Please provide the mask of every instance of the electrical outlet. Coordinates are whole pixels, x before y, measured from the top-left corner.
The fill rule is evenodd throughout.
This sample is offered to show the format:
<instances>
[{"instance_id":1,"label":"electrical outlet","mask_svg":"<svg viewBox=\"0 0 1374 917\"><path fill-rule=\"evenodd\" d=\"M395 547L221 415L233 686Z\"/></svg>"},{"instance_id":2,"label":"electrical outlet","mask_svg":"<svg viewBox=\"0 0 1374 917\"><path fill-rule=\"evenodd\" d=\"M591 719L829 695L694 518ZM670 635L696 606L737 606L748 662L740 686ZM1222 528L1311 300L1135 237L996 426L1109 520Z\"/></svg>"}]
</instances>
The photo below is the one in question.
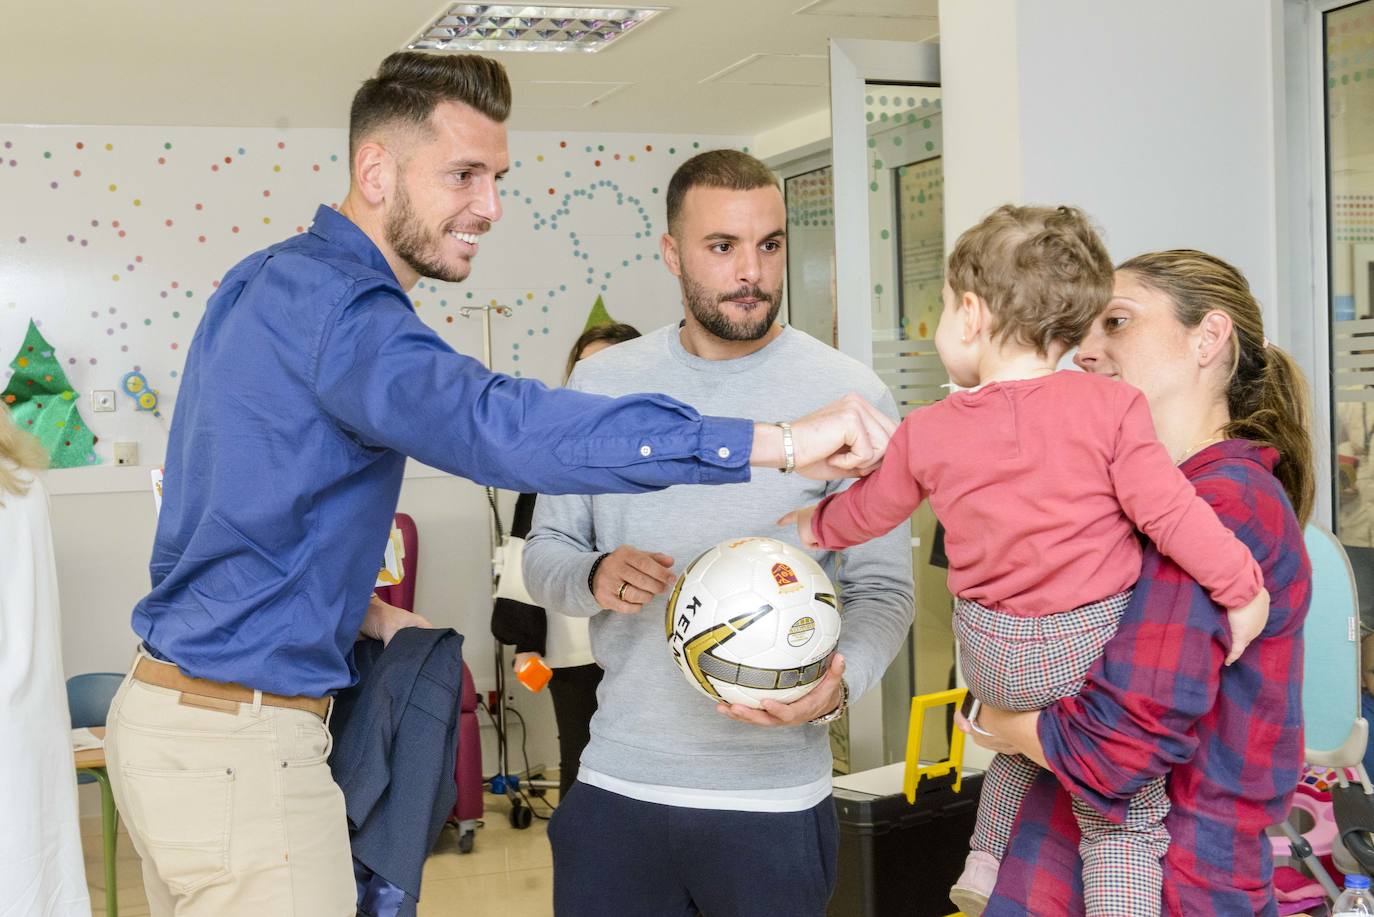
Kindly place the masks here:
<instances>
[{"instance_id":1,"label":"electrical outlet","mask_svg":"<svg viewBox=\"0 0 1374 917\"><path fill-rule=\"evenodd\" d=\"M93 412L112 412L116 410L116 393L112 390L96 390L91 393Z\"/></svg>"},{"instance_id":2,"label":"electrical outlet","mask_svg":"<svg viewBox=\"0 0 1374 917\"><path fill-rule=\"evenodd\" d=\"M138 444L130 442L116 442L113 447L115 465L138 465Z\"/></svg>"}]
</instances>

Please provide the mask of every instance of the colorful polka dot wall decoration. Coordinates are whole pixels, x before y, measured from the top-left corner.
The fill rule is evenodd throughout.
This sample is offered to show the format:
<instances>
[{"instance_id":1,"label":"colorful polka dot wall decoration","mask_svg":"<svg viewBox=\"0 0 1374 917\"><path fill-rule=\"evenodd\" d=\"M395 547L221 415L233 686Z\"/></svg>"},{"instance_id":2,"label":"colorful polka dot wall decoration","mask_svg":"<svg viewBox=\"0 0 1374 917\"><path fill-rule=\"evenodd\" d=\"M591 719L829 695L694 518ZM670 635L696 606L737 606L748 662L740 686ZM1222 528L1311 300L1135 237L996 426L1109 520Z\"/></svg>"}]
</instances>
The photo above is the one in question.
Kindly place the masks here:
<instances>
[{"instance_id":1,"label":"colorful polka dot wall decoration","mask_svg":"<svg viewBox=\"0 0 1374 917\"><path fill-rule=\"evenodd\" d=\"M1374 194L1346 193L1333 193L1331 210L1334 241L1365 244L1374 242Z\"/></svg>"},{"instance_id":2,"label":"colorful polka dot wall decoration","mask_svg":"<svg viewBox=\"0 0 1374 917\"><path fill-rule=\"evenodd\" d=\"M28 318L57 344L70 391L117 390L131 363L156 384L161 415L174 414L188 349L211 296L225 273L248 254L310 229L318 205L338 207L348 190L347 139L343 130L0 125L0 200L0 291L0 351L16 349L28 333ZM746 145L742 137L516 131L508 137L513 168L504 184L503 215L482 240L469 278L462 285L427 281L410 293L424 303L417 313L452 346L467 354L481 354L480 322L457 316L458 303L496 301L511 307L511 315L493 318L496 369L559 383L567 349L598 295L618 318L647 330L680 316L680 293L658 256L665 221L663 192L675 168L699 150ZM139 438L144 463L162 460L167 425L144 410L122 415L136 404L122 395L116 414L92 414L88 452L71 460L112 458L97 435ZM20 372L11 366L0 384ZM514 361L516 341L526 342Z\"/></svg>"},{"instance_id":3,"label":"colorful polka dot wall decoration","mask_svg":"<svg viewBox=\"0 0 1374 917\"><path fill-rule=\"evenodd\" d=\"M793 227L826 227L831 225L834 217L833 204L833 170L828 166L788 180L787 184L788 204L788 222Z\"/></svg>"}]
</instances>

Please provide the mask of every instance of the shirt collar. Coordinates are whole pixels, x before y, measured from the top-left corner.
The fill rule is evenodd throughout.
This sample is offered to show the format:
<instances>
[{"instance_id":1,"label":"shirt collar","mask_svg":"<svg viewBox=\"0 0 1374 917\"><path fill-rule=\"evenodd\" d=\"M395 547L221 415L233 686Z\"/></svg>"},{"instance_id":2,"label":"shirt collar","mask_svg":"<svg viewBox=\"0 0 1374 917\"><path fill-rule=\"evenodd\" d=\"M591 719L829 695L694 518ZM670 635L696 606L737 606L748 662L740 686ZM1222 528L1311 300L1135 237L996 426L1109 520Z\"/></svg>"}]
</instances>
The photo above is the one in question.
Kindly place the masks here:
<instances>
[{"instance_id":1,"label":"shirt collar","mask_svg":"<svg viewBox=\"0 0 1374 917\"><path fill-rule=\"evenodd\" d=\"M1214 464L1236 459L1252 461L1259 465L1267 472L1272 473L1280 458L1278 451L1271 446L1239 438L1231 438L1208 446L1187 459L1179 466L1186 476L1191 478Z\"/></svg>"},{"instance_id":2,"label":"shirt collar","mask_svg":"<svg viewBox=\"0 0 1374 917\"><path fill-rule=\"evenodd\" d=\"M341 249L358 261L380 272L399 287L399 283L390 266L373 240L348 218L329 206L319 205L309 231L329 244Z\"/></svg>"},{"instance_id":3,"label":"shirt collar","mask_svg":"<svg viewBox=\"0 0 1374 917\"><path fill-rule=\"evenodd\" d=\"M769 360L773 354L786 347L779 343L796 333L786 325L782 325L782 330L770 341L758 350L743 356L719 360L706 359L688 352L682 342L681 336L685 327L685 318L675 326L668 326L667 343L670 354L680 362L695 370L721 374L731 374L752 369Z\"/></svg>"}]
</instances>

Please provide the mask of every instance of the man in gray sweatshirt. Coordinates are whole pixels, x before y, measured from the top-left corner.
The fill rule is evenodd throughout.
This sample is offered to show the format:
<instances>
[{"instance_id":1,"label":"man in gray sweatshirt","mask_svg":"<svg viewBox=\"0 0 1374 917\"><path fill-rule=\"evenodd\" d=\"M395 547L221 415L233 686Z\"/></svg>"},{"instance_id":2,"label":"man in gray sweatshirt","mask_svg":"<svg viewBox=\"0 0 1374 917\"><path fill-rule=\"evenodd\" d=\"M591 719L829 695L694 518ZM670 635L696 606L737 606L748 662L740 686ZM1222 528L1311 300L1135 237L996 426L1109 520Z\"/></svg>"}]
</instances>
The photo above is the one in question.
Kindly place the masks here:
<instances>
[{"instance_id":1,"label":"man in gray sweatshirt","mask_svg":"<svg viewBox=\"0 0 1374 917\"><path fill-rule=\"evenodd\" d=\"M831 757L826 722L843 712L847 702L875 686L909 631L913 609L909 538L904 529L841 553L815 553L840 591L843 611L840 643L830 670L811 692L790 704L767 703L762 710L711 703L679 674L664 637L665 596L678 571L708 547L733 538L760 534L797 544L794 527L776 525L780 516L844 486L785 474L759 475L747 483L714 487L683 486L650 495L540 496L524 556L524 577L531 594L551 612L589 617L593 653L605 673L576 785L561 802L548 830L554 853L555 914L633 916L823 915L835 881L837 830L831 794ZM710 413L768 419L797 416L853 392L895 417L894 401L874 372L803 333L776 323L786 264L786 212L775 177L759 160L734 150L698 154L679 168L668 188L668 233L661 240L663 259L683 287L684 320L583 360L569 382L571 388L613 395L649 390L665 392Z\"/></svg>"}]
</instances>

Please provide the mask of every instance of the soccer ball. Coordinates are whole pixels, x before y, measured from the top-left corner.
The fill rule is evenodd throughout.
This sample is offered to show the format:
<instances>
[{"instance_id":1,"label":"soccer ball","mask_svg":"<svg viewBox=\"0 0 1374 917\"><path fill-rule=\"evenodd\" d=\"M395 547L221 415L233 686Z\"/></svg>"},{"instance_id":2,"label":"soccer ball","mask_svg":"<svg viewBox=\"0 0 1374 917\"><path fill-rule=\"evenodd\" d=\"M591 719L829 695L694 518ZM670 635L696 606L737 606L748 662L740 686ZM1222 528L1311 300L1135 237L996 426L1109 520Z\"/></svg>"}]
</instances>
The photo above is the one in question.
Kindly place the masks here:
<instances>
[{"instance_id":1,"label":"soccer ball","mask_svg":"<svg viewBox=\"0 0 1374 917\"><path fill-rule=\"evenodd\" d=\"M679 579L667 604L665 619L666 636L672 655L688 683L715 701L759 707L765 698L788 703L806 694L826 673L840 633L840 619L835 590L820 565L800 549L767 537L746 537L713 546L691 562Z\"/></svg>"}]
</instances>

